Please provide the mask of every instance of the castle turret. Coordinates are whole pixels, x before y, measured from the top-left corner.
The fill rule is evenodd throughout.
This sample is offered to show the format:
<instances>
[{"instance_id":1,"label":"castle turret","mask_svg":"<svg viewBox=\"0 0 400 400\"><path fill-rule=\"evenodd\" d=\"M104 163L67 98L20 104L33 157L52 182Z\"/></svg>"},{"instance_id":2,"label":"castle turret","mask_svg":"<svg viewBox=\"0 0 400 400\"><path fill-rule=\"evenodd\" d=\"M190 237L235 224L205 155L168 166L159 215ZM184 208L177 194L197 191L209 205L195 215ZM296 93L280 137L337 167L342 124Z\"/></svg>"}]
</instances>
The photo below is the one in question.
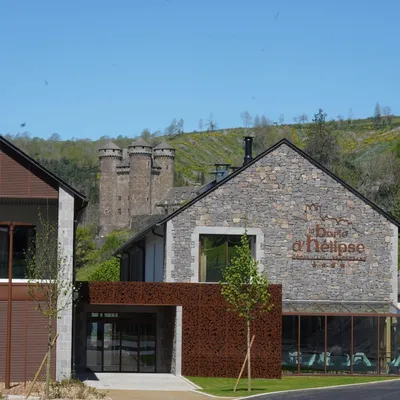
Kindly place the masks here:
<instances>
[{"instance_id":1,"label":"castle turret","mask_svg":"<svg viewBox=\"0 0 400 400\"><path fill-rule=\"evenodd\" d=\"M99 221L100 235L106 235L113 230L115 220L117 212L117 165L119 165L122 159L122 151L116 144L111 141L107 141L99 149L100 168L99 213Z\"/></svg>"},{"instance_id":2,"label":"castle turret","mask_svg":"<svg viewBox=\"0 0 400 400\"><path fill-rule=\"evenodd\" d=\"M128 149L130 161L130 171L129 194L130 216L151 214L151 172L152 152L152 148L144 139L140 138L131 144Z\"/></svg>"},{"instance_id":3,"label":"castle turret","mask_svg":"<svg viewBox=\"0 0 400 400\"><path fill-rule=\"evenodd\" d=\"M156 188L154 188L153 203L155 205L159 203L167 196L169 189L173 187L174 181L174 167L175 149L170 145L164 141L154 148L153 153L154 160L156 164L160 167L160 172L159 181Z\"/></svg>"}]
</instances>

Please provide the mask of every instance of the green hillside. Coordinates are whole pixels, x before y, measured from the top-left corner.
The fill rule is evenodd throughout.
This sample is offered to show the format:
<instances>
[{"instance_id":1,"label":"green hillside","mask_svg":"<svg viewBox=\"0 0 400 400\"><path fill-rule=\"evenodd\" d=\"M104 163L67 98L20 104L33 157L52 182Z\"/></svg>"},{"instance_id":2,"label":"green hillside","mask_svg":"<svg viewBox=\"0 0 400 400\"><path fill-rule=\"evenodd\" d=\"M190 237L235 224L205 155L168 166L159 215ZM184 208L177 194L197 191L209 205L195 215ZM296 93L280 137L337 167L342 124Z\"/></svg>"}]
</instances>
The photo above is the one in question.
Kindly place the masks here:
<instances>
[{"instance_id":1,"label":"green hillside","mask_svg":"<svg viewBox=\"0 0 400 400\"><path fill-rule=\"evenodd\" d=\"M312 123L304 124L286 124L282 125L272 124L245 129L241 128L224 129L212 132L196 132L146 138L154 144L166 140L176 148L176 180L178 184L193 184L212 179L213 163L223 161L239 167L242 163L244 154L243 149L243 137L250 133L255 136L254 145L255 155L264 150L285 136L299 146L304 147L307 133ZM384 160L394 156L398 163L400 159L399 143L400 135L400 117L392 117L391 123L376 129L374 118L349 121L326 121L327 126L337 135L341 153L341 164L335 166L335 172L366 195L374 198L374 192L369 193L363 178L367 172L361 170L380 157ZM71 140L63 141L56 138L42 139L24 134L4 136L63 179L86 194L91 202L92 221L94 223L98 200L99 165L98 158L98 148L106 138L97 141L85 140ZM399 200L397 169L382 171L382 177L376 170L374 178L368 173L369 184L388 180L388 173L390 180L390 193L380 194L373 199L389 211L394 211ZM120 137L110 138L122 148L128 146L134 138ZM378 160L380 167L382 162Z\"/></svg>"}]
</instances>

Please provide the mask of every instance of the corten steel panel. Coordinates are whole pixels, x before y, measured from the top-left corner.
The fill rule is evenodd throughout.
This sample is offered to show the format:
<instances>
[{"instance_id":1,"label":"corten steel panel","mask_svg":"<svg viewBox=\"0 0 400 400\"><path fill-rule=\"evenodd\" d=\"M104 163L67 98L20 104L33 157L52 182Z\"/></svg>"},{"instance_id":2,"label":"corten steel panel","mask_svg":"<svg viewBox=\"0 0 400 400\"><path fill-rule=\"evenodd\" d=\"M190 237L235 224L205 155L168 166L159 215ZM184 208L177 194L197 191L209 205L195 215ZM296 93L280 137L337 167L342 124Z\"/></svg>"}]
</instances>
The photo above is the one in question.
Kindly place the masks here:
<instances>
[{"instance_id":1,"label":"corten steel panel","mask_svg":"<svg viewBox=\"0 0 400 400\"><path fill-rule=\"evenodd\" d=\"M123 282L93 282L82 286L81 296L91 304L177 305L183 306L182 325L182 374L189 376L207 376L236 377L240 370L246 351L246 325L245 320L238 317L234 313L227 311L228 306L220 292L220 286L215 284L177 283ZM257 319L252 325L252 333L256 336L253 346L252 359L253 364L252 373L254 378L281 378L281 340L282 318L281 285L270 285L271 301L273 307L270 313L261 313Z\"/></svg>"},{"instance_id":2,"label":"corten steel panel","mask_svg":"<svg viewBox=\"0 0 400 400\"><path fill-rule=\"evenodd\" d=\"M48 184L29 170L29 166L23 166L9 156L4 153L0 152L0 197L19 198L45 198L54 199L58 198L58 192Z\"/></svg>"},{"instance_id":3,"label":"corten steel panel","mask_svg":"<svg viewBox=\"0 0 400 400\"><path fill-rule=\"evenodd\" d=\"M13 301L12 318L12 335L11 358L11 382L22 382L25 380L32 380L40 365L47 350L47 321L36 308L36 303L29 301ZM5 357L6 329L0 329L0 381L4 381L5 375ZM0 301L0 326L6 327L7 315L7 301ZM52 354L51 372L54 379L55 376L55 348ZM45 368L40 375L40 379L44 379ZM53 325L53 335L55 332L56 320Z\"/></svg>"}]
</instances>

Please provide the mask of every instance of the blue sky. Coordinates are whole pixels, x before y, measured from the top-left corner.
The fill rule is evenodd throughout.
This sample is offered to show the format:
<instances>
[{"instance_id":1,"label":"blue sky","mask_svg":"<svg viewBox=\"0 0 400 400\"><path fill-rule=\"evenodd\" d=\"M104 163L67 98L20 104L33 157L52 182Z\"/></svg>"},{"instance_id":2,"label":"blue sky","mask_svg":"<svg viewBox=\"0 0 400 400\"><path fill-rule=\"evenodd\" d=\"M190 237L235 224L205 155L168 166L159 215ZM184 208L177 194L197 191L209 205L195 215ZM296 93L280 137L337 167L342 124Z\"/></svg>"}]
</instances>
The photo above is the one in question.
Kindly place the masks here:
<instances>
[{"instance_id":1,"label":"blue sky","mask_svg":"<svg viewBox=\"0 0 400 400\"><path fill-rule=\"evenodd\" d=\"M199 118L207 119L211 111L220 128L241 126L240 112L247 110L251 114L264 114L273 121L283 114L286 122L292 122L294 117L304 112L311 116L321 107L333 118L340 114L346 118L351 108L355 118L371 116L377 101L392 108L393 114L400 114L400 63L398 19L400 14L400 1L344 0L317 1L309 0L74 0L63 1L0 0L0 132L13 134L26 130L33 136L47 137L55 131L63 138L97 138L104 135L114 137L118 135L137 136L144 128L163 131L173 118L184 118L186 131L197 129Z\"/></svg>"}]
</instances>

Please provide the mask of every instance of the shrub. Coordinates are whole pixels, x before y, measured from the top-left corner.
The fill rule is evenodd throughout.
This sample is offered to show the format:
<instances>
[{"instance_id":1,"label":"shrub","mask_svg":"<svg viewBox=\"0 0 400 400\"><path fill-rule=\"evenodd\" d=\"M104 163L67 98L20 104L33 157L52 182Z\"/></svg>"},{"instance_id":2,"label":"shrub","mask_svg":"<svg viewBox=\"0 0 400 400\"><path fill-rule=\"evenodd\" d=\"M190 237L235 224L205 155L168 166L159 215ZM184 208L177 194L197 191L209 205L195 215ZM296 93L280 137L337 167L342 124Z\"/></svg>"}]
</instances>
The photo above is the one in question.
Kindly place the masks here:
<instances>
[{"instance_id":1,"label":"shrub","mask_svg":"<svg viewBox=\"0 0 400 400\"><path fill-rule=\"evenodd\" d=\"M120 281L120 264L119 259L113 258L102 262L96 266L92 272L88 275L88 281Z\"/></svg>"}]
</instances>

